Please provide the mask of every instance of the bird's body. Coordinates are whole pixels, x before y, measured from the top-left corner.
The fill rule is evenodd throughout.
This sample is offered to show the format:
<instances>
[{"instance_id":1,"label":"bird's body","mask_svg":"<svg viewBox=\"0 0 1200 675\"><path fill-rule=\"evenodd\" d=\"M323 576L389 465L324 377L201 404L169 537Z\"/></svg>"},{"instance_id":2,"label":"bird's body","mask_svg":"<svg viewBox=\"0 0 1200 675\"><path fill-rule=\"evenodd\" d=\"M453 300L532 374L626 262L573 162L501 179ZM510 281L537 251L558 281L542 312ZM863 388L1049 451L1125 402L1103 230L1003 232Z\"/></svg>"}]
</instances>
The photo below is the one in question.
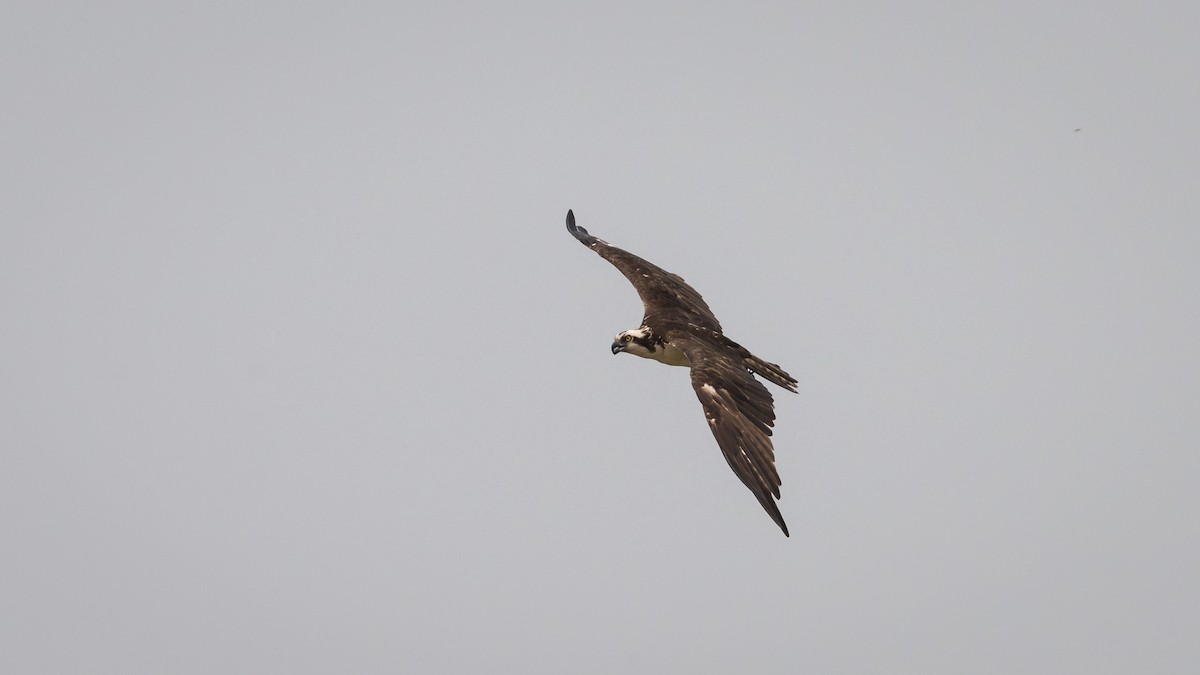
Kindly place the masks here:
<instances>
[{"instance_id":1,"label":"bird's body","mask_svg":"<svg viewBox=\"0 0 1200 675\"><path fill-rule=\"evenodd\" d=\"M729 465L785 534L789 532L774 500L780 497L780 479L775 467L773 447L770 438L774 420L773 400L767 388L752 375L756 374L781 387L795 393L797 381L776 365L763 361L723 334L720 324L700 295L680 277L591 235L575 224L573 212L568 211L567 228L578 240L614 265L635 287L643 303L645 312L641 326L618 334L612 345L613 354L625 352L671 365L690 367L693 387L703 407L707 421Z\"/></svg>"}]
</instances>

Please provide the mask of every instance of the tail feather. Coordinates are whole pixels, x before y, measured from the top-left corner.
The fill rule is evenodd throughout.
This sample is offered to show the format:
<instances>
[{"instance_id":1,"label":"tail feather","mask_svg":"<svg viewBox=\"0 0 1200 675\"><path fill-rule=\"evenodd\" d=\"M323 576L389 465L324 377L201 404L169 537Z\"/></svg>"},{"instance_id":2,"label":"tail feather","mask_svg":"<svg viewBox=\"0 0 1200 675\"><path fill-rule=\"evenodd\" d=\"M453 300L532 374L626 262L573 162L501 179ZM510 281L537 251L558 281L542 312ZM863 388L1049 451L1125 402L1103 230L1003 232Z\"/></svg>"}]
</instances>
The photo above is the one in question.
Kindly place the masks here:
<instances>
[{"instance_id":1,"label":"tail feather","mask_svg":"<svg viewBox=\"0 0 1200 675\"><path fill-rule=\"evenodd\" d=\"M796 393L798 382L778 365L764 361L751 354L747 353L743 358L745 364L748 369L780 387Z\"/></svg>"},{"instance_id":2,"label":"tail feather","mask_svg":"<svg viewBox=\"0 0 1200 675\"><path fill-rule=\"evenodd\" d=\"M794 393L798 393L797 386L798 382L778 365L767 362L753 355L746 348L722 335L721 340L729 347L733 348L742 356L744 364L748 370L763 377L774 384Z\"/></svg>"}]
</instances>

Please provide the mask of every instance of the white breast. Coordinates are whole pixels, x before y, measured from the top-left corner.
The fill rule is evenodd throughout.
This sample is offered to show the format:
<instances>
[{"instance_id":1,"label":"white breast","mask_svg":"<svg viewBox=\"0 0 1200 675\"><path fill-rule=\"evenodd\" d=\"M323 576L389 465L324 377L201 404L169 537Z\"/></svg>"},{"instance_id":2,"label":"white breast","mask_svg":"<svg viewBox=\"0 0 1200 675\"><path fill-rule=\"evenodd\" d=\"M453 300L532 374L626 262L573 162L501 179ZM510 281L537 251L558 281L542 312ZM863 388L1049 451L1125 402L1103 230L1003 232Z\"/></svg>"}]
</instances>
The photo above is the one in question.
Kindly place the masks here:
<instances>
[{"instance_id":1,"label":"white breast","mask_svg":"<svg viewBox=\"0 0 1200 675\"><path fill-rule=\"evenodd\" d=\"M684 353L680 350L668 344L663 344L659 349L649 356L667 365L676 366L690 366L689 361Z\"/></svg>"}]
</instances>

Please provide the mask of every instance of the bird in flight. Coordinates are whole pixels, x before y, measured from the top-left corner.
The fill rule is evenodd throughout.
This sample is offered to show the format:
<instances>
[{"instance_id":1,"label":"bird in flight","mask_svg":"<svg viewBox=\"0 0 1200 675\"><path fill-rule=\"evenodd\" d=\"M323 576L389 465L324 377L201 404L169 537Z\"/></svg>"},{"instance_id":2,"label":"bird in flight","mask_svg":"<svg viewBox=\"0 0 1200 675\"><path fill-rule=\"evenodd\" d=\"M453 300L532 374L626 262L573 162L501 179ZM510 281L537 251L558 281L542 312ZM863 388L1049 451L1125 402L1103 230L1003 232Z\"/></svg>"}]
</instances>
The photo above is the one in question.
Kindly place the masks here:
<instances>
[{"instance_id":1,"label":"bird in flight","mask_svg":"<svg viewBox=\"0 0 1200 675\"><path fill-rule=\"evenodd\" d=\"M756 374L795 394L797 381L777 365L760 359L724 335L720 324L699 293L680 277L591 235L576 224L572 210L566 216L567 230L579 241L615 266L634 286L645 308L640 327L618 333L611 347L613 355L624 352L670 365L690 367L692 385L703 407L705 417L729 466L786 536L791 536L775 501L779 498L781 481L776 467L771 437L775 417L772 396L765 386L752 375Z\"/></svg>"}]
</instances>

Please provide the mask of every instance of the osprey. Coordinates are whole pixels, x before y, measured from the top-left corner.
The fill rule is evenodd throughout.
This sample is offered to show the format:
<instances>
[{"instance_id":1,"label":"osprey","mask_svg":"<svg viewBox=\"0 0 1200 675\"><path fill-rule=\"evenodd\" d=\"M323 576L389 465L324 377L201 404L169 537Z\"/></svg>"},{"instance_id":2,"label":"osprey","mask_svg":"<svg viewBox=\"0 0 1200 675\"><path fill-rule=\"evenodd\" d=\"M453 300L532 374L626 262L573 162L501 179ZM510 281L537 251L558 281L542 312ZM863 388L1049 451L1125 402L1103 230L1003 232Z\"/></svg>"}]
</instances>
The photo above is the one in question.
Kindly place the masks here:
<instances>
[{"instance_id":1,"label":"osprey","mask_svg":"<svg viewBox=\"0 0 1200 675\"><path fill-rule=\"evenodd\" d=\"M729 466L786 535L791 536L774 499L779 499L781 481L775 466L771 435L775 417L771 392L752 375L756 374L795 394L797 382L777 365L763 361L723 334L720 324L699 293L679 277L589 234L586 229L576 225L572 210L567 212L566 228L578 240L615 266L634 286L644 304L644 317L640 326L617 335L611 347L613 355L624 352L676 366L689 366L693 387L703 407L705 417Z\"/></svg>"}]
</instances>

